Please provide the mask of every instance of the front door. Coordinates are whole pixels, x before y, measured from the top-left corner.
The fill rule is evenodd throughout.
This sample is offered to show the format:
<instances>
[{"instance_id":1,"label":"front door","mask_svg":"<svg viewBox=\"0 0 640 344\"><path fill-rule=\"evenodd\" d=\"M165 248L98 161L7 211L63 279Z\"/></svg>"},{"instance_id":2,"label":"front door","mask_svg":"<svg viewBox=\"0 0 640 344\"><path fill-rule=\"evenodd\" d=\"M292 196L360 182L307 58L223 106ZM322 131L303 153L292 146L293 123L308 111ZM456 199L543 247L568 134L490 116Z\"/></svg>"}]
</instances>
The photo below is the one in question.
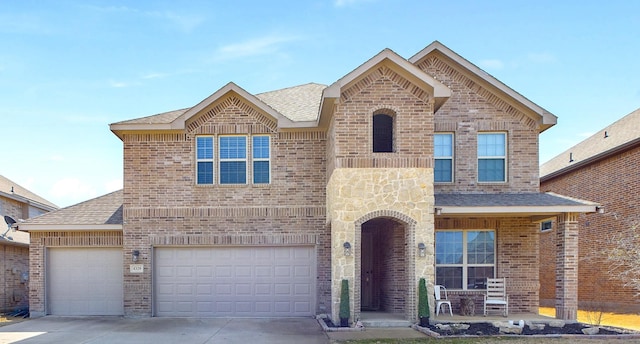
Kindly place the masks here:
<instances>
[{"instance_id":1,"label":"front door","mask_svg":"<svg viewBox=\"0 0 640 344\"><path fill-rule=\"evenodd\" d=\"M373 234L371 230L363 229L361 238L362 242L361 255L361 310L374 310L378 308L378 306L374 304L374 270L373 247Z\"/></svg>"}]
</instances>

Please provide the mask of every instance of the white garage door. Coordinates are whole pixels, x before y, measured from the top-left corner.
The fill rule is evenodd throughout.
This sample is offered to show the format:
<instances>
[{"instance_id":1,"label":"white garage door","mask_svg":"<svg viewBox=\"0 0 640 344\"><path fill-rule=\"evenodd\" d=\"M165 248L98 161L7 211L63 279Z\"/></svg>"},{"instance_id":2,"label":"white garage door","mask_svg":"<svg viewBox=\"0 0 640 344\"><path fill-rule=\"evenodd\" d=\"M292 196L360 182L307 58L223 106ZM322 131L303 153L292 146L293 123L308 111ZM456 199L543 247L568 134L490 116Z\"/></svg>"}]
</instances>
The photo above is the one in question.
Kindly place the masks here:
<instances>
[{"instance_id":1,"label":"white garage door","mask_svg":"<svg viewBox=\"0 0 640 344\"><path fill-rule=\"evenodd\" d=\"M307 316L315 314L315 259L314 248L309 246L295 247L233 247L159 248L155 250L155 316L194 317L278 317Z\"/></svg>"},{"instance_id":2,"label":"white garage door","mask_svg":"<svg viewBox=\"0 0 640 344\"><path fill-rule=\"evenodd\" d=\"M48 290L47 299L48 306L47 313L55 315L123 315L123 257L121 248L50 248L48 252L46 281Z\"/></svg>"}]
</instances>

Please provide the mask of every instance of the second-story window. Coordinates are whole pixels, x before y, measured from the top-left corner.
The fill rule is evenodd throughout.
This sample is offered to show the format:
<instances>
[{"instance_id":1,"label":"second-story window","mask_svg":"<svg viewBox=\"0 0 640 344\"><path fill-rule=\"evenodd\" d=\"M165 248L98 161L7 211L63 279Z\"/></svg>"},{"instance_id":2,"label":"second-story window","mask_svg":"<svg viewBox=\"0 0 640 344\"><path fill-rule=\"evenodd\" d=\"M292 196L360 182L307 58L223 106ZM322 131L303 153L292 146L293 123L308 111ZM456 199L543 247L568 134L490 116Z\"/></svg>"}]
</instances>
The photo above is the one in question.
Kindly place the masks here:
<instances>
[{"instance_id":1,"label":"second-story window","mask_svg":"<svg viewBox=\"0 0 640 344\"><path fill-rule=\"evenodd\" d=\"M434 156L435 160L434 175L434 182L438 183L438 182L442 183L453 182L453 133L436 133L434 136Z\"/></svg>"},{"instance_id":2,"label":"second-story window","mask_svg":"<svg viewBox=\"0 0 640 344\"><path fill-rule=\"evenodd\" d=\"M219 141L219 180L220 184L246 184L247 166L247 153L246 136L220 136Z\"/></svg>"},{"instance_id":3,"label":"second-story window","mask_svg":"<svg viewBox=\"0 0 640 344\"><path fill-rule=\"evenodd\" d=\"M478 182L506 182L506 133L479 133L478 136L477 148L478 162Z\"/></svg>"},{"instance_id":4,"label":"second-story window","mask_svg":"<svg viewBox=\"0 0 640 344\"><path fill-rule=\"evenodd\" d=\"M393 117L389 115L385 114L377 114L373 116L373 152L393 152Z\"/></svg>"},{"instance_id":5,"label":"second-story window","mask_svg":"<svg viewBox=\"0 0 640 344\"><path fill-rule=\"evenodd\" d=\"M270 181L270 137L265 135L265 136L252 136L253 180L253 184L268 184Z\"/></svg>"},{"instance_id":6,"label":"second-story window","mask_svg":"<svg viewBox=\"0 0 640 344\"><path fill-rule=\"evenodd\" d=\"M213 136L200 136L196 138L196 157L197 163L196 174L197 184L213 184L214 178L214 158L213 154L214 150L213 144L214 140Z\"/></svg>"}]
</instances>

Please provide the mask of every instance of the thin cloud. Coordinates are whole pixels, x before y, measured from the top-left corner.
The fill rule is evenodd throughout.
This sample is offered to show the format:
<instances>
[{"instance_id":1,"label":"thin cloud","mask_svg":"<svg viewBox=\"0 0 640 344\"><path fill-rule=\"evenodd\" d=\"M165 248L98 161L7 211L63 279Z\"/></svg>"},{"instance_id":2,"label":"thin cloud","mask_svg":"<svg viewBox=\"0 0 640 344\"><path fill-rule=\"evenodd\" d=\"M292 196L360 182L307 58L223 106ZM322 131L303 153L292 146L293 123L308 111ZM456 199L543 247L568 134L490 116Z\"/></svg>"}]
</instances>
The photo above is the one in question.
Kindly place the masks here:
<instances>
[{"instance_id":1,"label":"thin cloud","mask_svg":"<svg viewBox=\"0 0 640 344\"><path fill-rule=\"evenodd\" d=\"M31 34L50 34L51 30L44 25L39 17L32 15L28 15L12 13L13 14L0 14L0 32L8 33Z\"/></svg>"},{"instance_id":2,"label":"thin cloud","mask_svg":"<svg viewBox=\"0 0 640 344\"><path fill-rule=\"evenodd\" d=\"M527 56L528 61L539 64L545 64L554 63L557 61L556 56L550 53L544 52L542 53L529 53Z\"/></svg>"},{"instance_id":3,"label":"thin cloud","mask_svg":"<svg viewBox=\"0 0 640 344\"><path fill-rule=\"evenodd\" d=\"M109 80L109 86L113 88L123 88L130 87L135 85L135 83L128 82L122 81Z\"/></svg>"},{"instance_id":4,"label":"thin cloud","mask_svg":"<svg viewBox=\"0 0 640 344\"><path fill-rule=\"evenodd\" d=\"M88 8L99 12L108 13L116 13L120 14L124 13L128 13L141 16L163 20L173 25L183 32L190 32L205 21L205 19L202 15L196 14L181 14L171 11L144 11L125 6L85 6Z\"/></svg>"},{"instance_id":5,"label":"thin cloud","mask_svg":"<svg viewBox=\"0 0 640 344\"><path fill-rule=\"evenodd\" d=\"M191 32L198 26L205 21L204 17L197 15L192 15L178 14L171 11L167 11L159 12L153 11L155 12L146 12L145 14L156 18L165 19L179 28L180 31L188 33Z\"/></svg>"},{"instance_id":6,"label":"thin cloud","mask_svg":"<svg viewBox=\"0 0 640 344\"><path fill-rule=\"evenodd\" d=\"M169 74L167 73L147 73L149 74L142 75L141 78L144 79L156 79L165 78L169 76Z\"/></svg>"},{"instance_id":7,"label":"thin cloud","mask_svg":"<svg viewBox=\"0 0 640 344\"><path fill-rule=\"evenodd\" d=\"M107 193L119 190L123 188L123 180L121 179L112 179L114 180L107 181L104 185L104 191Z\"/></svg>"},{"instance_id":8,"label":"thin cloud","mask_svg":"<svg viewBox=\"0 0 640 344\"><path fill-rule=\"evenodd\" d=\"M243 57L265 55L273 54L278 52L283 44L293 41L299 40L299 37L293 36L288 36L270 35L235 44L226 45L218 49L216 53L216 59L219 60Z\"/></svg>"},{"instance_id":9,"label":"thin cloud","mask_svg":"<svg viewBox=\"0 0 640 344\"><path fill-rule=\"evenodd\" d=\"M497 70L502 69L504 68L504 64L501 60L495 59L486 59L479 62L479 66L484 69L490 69Z\"/></svg>"},{"instance_id":10,"label":"thin cloud","mask_svg":"<svg viewBox=\"0 0 640 344\"><path fill-rule=\"evenodd\" d=\"M363 3L373 2L373 0L335 0L334 2L334 6L337 7L346 7L353 6L358 4Z\"/></svg>"},{"instance_id":11,"label":"thin cloud","mask_svg":"<svg viewBox=\"0 0 640 344\"><path fill-rule=\"evenodd\" d=\"M71 204L80 202L97 196L97 191L89 184L77 178L64 178L54 182L49 193L54 199L63 199L71 203Z\"/></svg>"}]
</instances>

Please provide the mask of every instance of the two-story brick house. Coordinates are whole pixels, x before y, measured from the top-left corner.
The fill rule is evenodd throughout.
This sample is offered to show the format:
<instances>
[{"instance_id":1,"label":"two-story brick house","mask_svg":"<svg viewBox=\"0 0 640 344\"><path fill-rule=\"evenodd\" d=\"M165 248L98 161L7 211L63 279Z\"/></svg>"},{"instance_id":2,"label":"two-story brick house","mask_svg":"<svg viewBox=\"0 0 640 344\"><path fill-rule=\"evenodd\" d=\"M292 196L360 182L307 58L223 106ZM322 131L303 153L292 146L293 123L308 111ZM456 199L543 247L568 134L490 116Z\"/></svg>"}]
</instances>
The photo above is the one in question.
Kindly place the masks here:
<instances>
[{"instance_id":1,"label":"two-story brick house","mask_svg":"<svg viewBox=\"0 0 640 344\"><path fill-rule=\"evenodd\" d=\"M17 222L58 209L56 205L39 196L4 176L0 175L0 312L14 311L18 308L27 308L29 291L28 285L29 263L29 234L15 230L15 226Z\"/></svg>"},{"instance_id":2,"label":"two-story brick house","mask_svg":"<svg viewBox=\"0 0 640 344\"><path fill-rule=\"evenodd\" d=\"M47 217L20 227L32 233L32 271L39 271L32 284L31 311L40 314L98 314L105 305L117 305L108 312L136 316L304 316L326 313L337 319L341 279L350 281L352 320L360 318L364 310L396 313L413 322L416 318L418 278L427 278L431 290L434 283L446 285L455 299L462 295L481 296L486 277L507 277L512 312L537 312L538 302L538 221L559 215L561 236L557 270L567 274L557 285L559 318L575 318L574 256L566 253L577 245L575 214L595 210L595 204L538 192L538 134L556 123L556 117L514 91L438 42L434 42L408 60L387 48L329 86L310 84L254 95L231 82L191 108L112 124L110 128L124 143L124 190L86 203L76 212L89 211L97 202L109 203L108 210L79 227L60 217L55 231ZM109 265L112 276L91 276L117 281L110 300L77 302L77 308L61 308L65 280L75 280L76 294L93 294L92 288L60 271L49 272L46 257L57 259L58 266L83 265L78 271L94 269L90 261ZM122 224L109 223L120 208Z\"/></svg>"},{"instance_id":3,"label":"two-story brick house","mask_svg":"<svg viewBox=\"0 0 640 344\"><path fill-rule=\"evenodd\" d=\"M600 130L595 134L541 165L541 190L560 193L574 197L594 200L603 206L604 214L586 214L579 217L580 231L579 255L580 253L578 299L580 308L588 310L639 313L640 309L638 291L626 285L627 279L621 275L622 269L613 269L607 258L621 242L634 238L640 225L640 175L637 170L640 163L640 108ZM555 280L555 272L551 267L553 263L551 253L556 241L553 224L540 235L541 255L541 263L540 267L541 283L540 299L541 305L552 306L555 298L555 290L551 281Z\"/></svg>"}]
</instances>

